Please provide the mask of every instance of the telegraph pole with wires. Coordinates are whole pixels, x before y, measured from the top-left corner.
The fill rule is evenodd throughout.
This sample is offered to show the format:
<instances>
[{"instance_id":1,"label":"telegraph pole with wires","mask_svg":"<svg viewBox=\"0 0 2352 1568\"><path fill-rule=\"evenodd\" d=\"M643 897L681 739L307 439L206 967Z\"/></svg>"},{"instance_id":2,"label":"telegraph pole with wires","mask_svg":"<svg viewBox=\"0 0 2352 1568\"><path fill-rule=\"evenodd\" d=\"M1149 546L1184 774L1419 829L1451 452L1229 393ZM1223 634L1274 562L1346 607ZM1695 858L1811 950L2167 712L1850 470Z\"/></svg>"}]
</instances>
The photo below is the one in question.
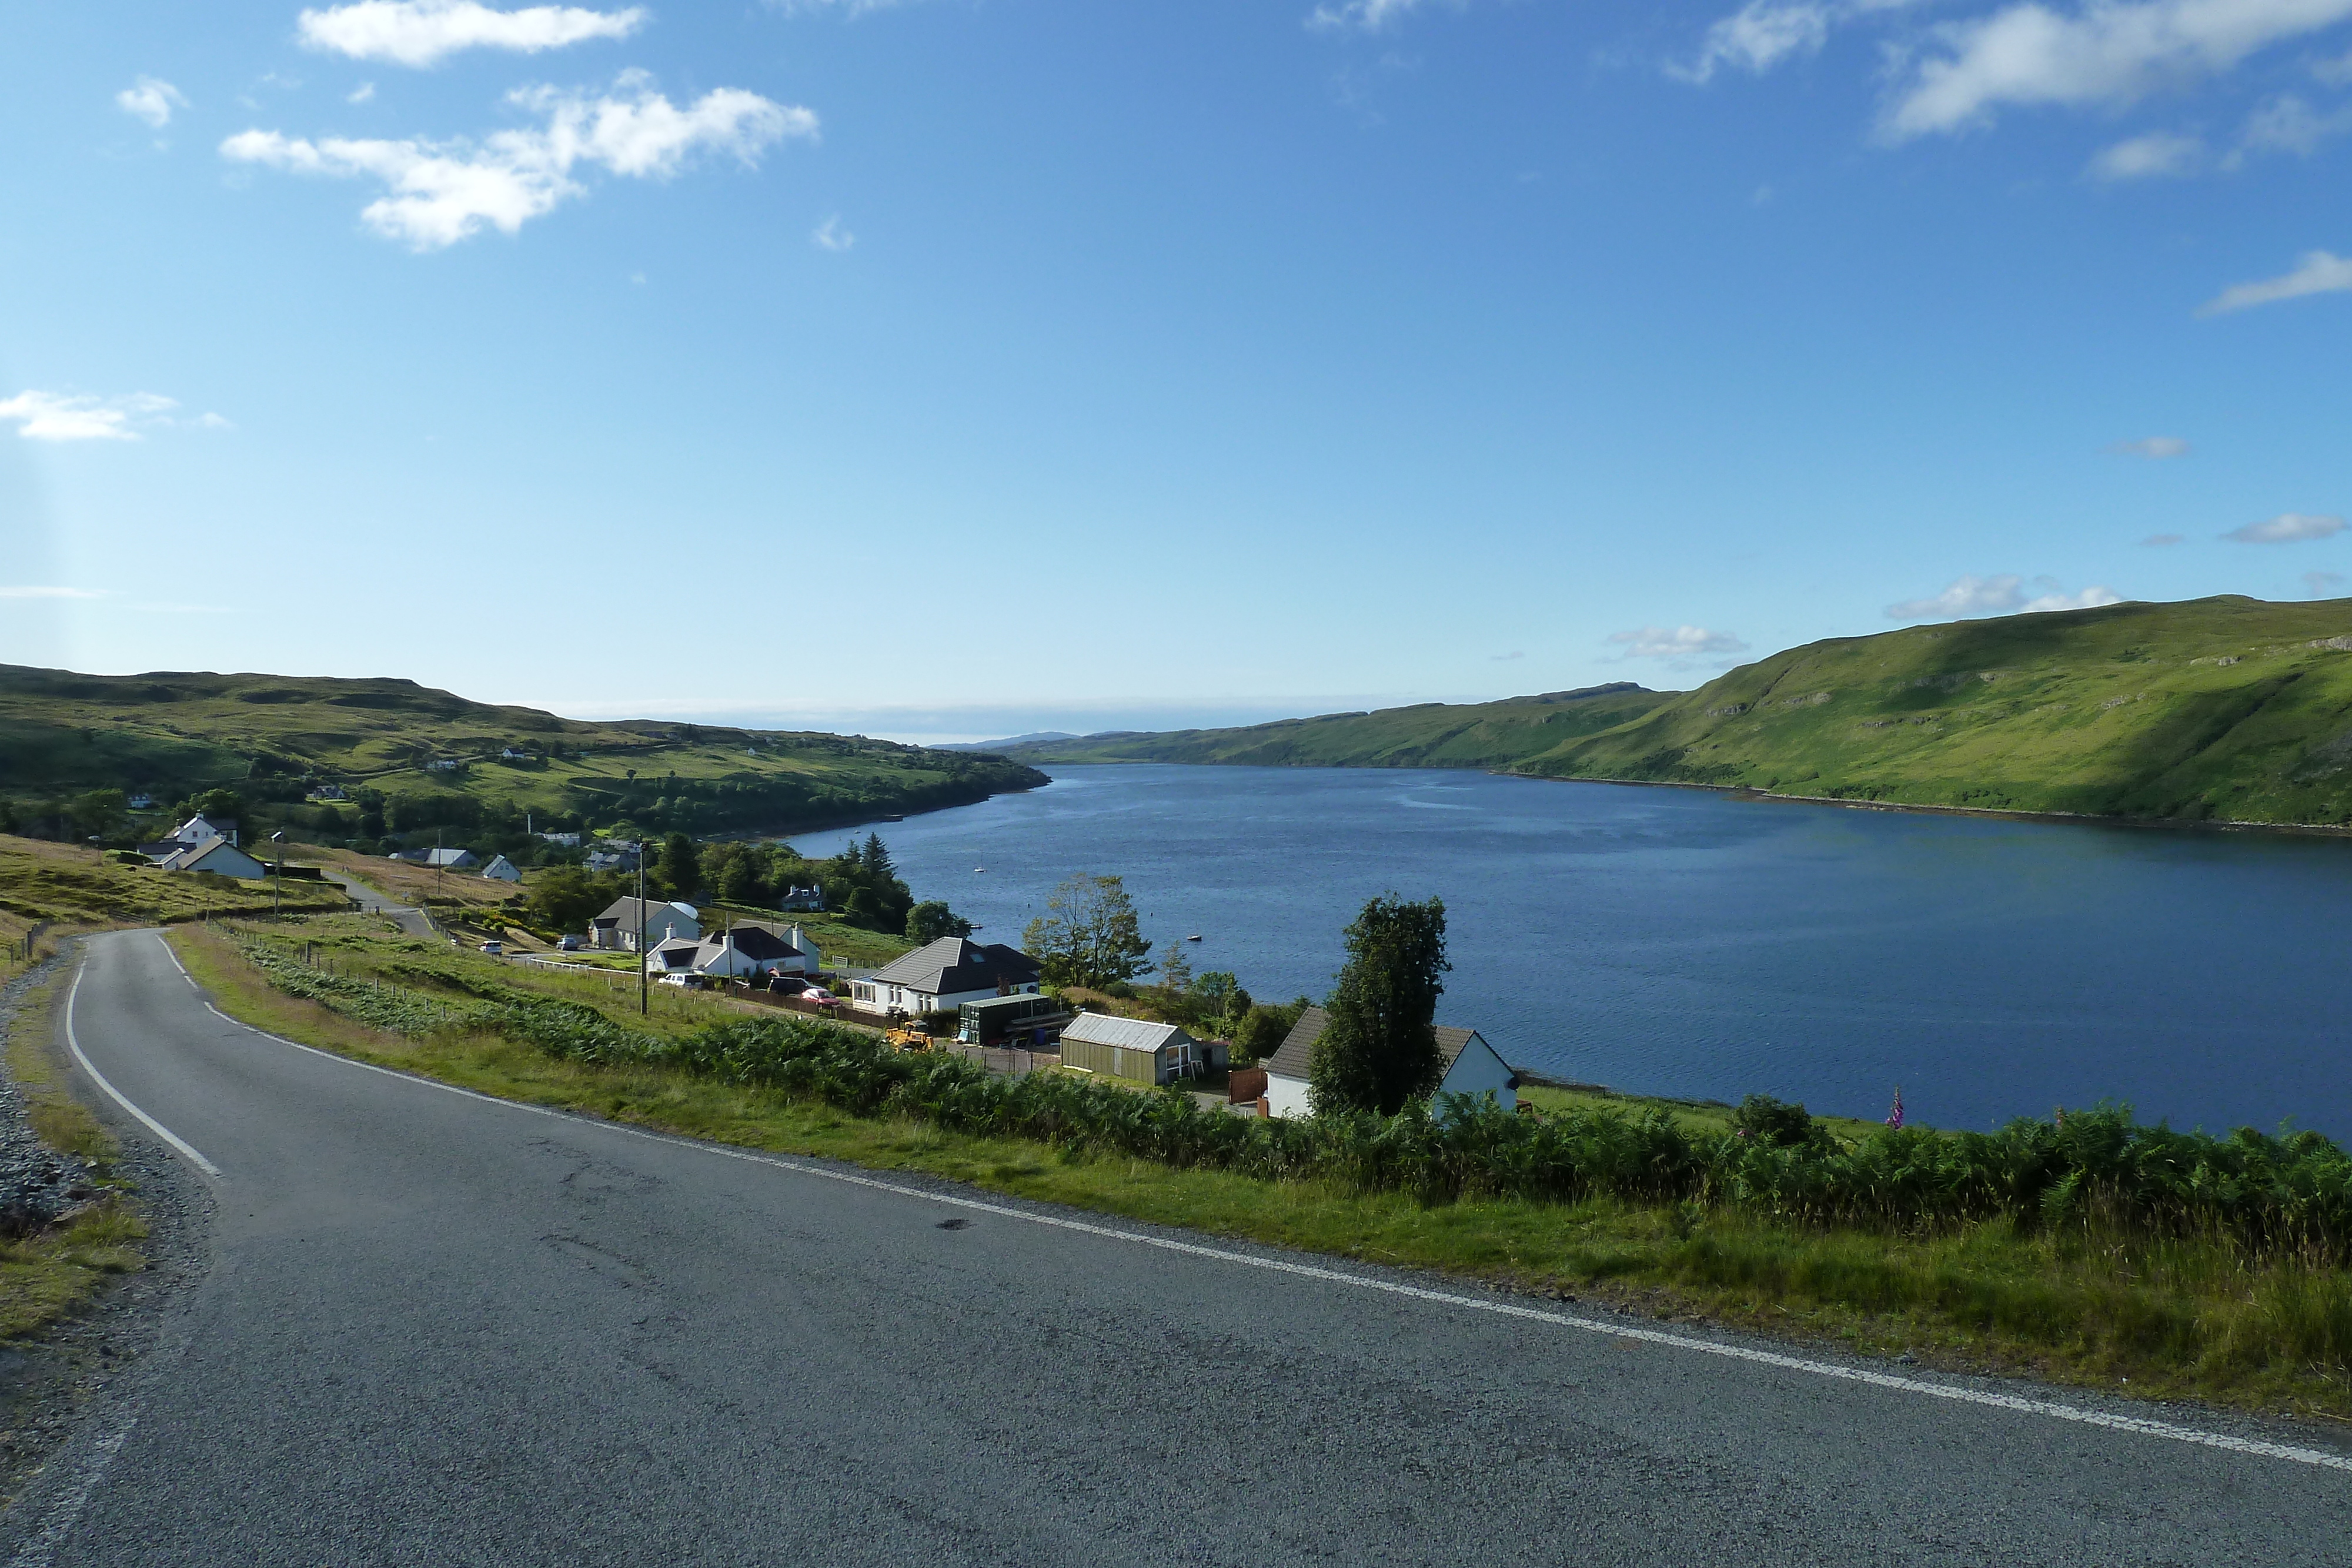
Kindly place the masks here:
<instances>
[{"instance_id":1,"label":"telegraph pole with wires","mask_svg":"<svg viewBox=\"0 0 2352 1568\"><path fill-rule=\"evenodd\" d=\"M636 948L639 960L641 1017L649 1015L649 993L646 948L646 908L645 845L641 839L637 846Z\"/></svg>"},{"instance_id":2,"label":"telegraph pole with wires","mask_svg":"<svg viewBox=\"0 0 2352 1568\"><path fill-rule=\"evenodd\" d=\"M276 845L276 873L273 882L273 921L282 918L282 896L284 831L278 831L271 835L272 841Z\"/></svg>"}]
</instances>

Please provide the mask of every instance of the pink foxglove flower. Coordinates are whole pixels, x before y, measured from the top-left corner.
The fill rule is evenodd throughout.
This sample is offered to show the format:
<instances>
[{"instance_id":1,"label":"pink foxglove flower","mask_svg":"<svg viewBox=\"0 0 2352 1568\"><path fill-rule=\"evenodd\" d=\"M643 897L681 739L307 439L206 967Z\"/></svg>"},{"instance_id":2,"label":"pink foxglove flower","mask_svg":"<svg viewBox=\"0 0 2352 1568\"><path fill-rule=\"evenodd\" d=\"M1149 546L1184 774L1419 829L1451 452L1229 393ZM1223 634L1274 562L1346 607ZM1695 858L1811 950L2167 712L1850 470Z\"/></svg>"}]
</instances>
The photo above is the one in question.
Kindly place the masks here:
<instances>
[{"instance_id":1,"label":"pink foxglove flower","mask_svg":"<svg viewBox=\"0 0 2352 1568\"><path fill-rule=\"evenodd\" d=\"M1903 1127L1905 1121L1903 1103L1899 1085L1895 1092L1893 1105L1885 1123L1890 1128L1898 1130Z\"/></svg>"}]
</instances>

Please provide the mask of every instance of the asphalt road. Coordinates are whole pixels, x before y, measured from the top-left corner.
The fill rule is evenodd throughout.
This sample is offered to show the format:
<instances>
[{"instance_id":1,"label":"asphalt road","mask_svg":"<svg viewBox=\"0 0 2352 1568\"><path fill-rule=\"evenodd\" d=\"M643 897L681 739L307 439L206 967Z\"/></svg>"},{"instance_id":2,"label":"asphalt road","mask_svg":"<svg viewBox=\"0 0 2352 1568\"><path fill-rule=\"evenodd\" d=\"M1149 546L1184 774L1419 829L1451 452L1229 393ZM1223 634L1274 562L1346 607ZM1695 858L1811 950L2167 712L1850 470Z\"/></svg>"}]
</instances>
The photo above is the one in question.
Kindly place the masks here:
<instances>
[{"instance_id":1,"label":"asphalt road","mask_svg":"<svg viewBox=\"0 0 2352 1568\"><path fill-rule=\"evenodd\" d=\"M212 1015L152 932L93 938L75 1010L76 1039L104 1078L216 1166L210 1268L185 1292L171 1340L18 1509L25 1564L1464 1563L2340 1563L2352 1562L2352 1470L1869 1383L1490 1309L1507 1301L1425 1280L1244 1248L1171 1249L1171 1234L919 1182L877 1184L467 1097L278 1043ZM2176 1421L2237 1439L2313 1445L2311 1433L1991 1384L1927 1383Z\"/></svg>"}]
</instances>

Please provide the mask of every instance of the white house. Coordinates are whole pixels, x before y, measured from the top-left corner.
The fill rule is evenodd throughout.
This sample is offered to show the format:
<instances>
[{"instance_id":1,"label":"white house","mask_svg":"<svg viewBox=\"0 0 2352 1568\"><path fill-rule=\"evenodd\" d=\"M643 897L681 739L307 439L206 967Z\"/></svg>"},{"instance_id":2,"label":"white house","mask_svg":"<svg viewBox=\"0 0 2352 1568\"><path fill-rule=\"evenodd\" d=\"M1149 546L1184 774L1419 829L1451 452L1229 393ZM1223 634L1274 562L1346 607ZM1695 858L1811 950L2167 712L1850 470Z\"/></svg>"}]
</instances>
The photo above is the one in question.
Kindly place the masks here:
<instances>
[{"instance_id":1,"label":"white house","mask_svg":"<svg viewBox=\"0 0 2352 1568\"><path fill-rule=\"evenodd\" d=\"M484 878L519 883L522 879L522 873L504 854L497 854L480 873Z\"/></svg>"},{"instance_id":2,"label":"white house","mask_svg":"<svg viewBox=\"0 0 2352 1568\"><path fill-rule=\"evenodd\" d=\"M649 950L664 943L679 940L699 942L702 934L698 910L688 904L646 900L643 906L643 929ZM588 935L592 947L636 952L639 929L639 900L624 896L592 921Z\"/></svg>"},{"instance_id":3,"label":"white house","mask_svg":"<svg viewBox=\"0 0 2352 1568\"><path fill-rule=\"evenodd\" d=\"M132 794L128 798L126 804L129 810L138 811L152 810L157 803L151 792L140 791Z\"/></svg>"},{"instance_id":4,"label":"white house","mask_svg":"<svg viewBox=\"0 0 2352 1568\"><path fill-rule=\"evenodd\" d=\"M729 978L783 976L814 976L822 967L818 952L797 925L782 932L759 924L744 924L698 940L684 938L665 941L648 953L650 967L658 974L686 972Z\"/></svg>"},{"instance_id":5,"label":"white house","mask_svg":"<svg viewBox=\"0 0 2352 1568\"><path fill-rule=\"evenodd\" d=\"M960 936L945 936L898 959L866 978L852 981L852 1005L866 1012L914 1014L957 1007L968 1000L1038 990L1042 972L1036 961L1019 950L999 944L982 946Z\"/></svg>"},{"instance_id":6,"label":"white house","mask_svg":"<svg viewBox=\"0 0 2352 1568\"><path fill-rule=\"evenodd\" d=\"M541 831L536 835L544 841L563 848L579 848L582 842L582 834L576 831Z\"/></svg>"},{"instance_id":7,"label":"white house","mask_svg":"<svg viewBox=\"0 0 2352 1568\"><path fill-rule=\"evenodd\" d=\"M244 879L259 879L268 875L267 866L216 835L198 843L187 845L156 862L160 869L170 871L199 871Z\"/></svg>"},{"instance_id":8,"label":"white house","mask_svg":"<svg viewBox=\"0 0 2352 1568\"><path fill-rule=\"evenodd\" d=\"M796 887L788 888L780 902L780 908L785 912L823 912L825 906L821 883L805 888Z\"/></svg>"},{"instance_id":9,"label":"white house","mask_svg":"<svg viewBox=\"0 0 2352 1568\"><path fill-rule=\"evenodd\" d=\"M1516 1110L1518 1076L1475 1030L1438 1025L1433 1032L1447 1070L1436 1093L1475 1095L1492 1092L1504 1110ZM1300 1117L1308 1113L1309 1053L1329 1023L1328 1015L1322 1008L1309 1006L1265 1066L1267 1075L1266 1098L1270 1115Z\"/></svg>"},{"instance_id":10,"label":"white house","mask_svg":"<svg viewBox=\"0 0 2352 1568\"><path fill-rule=\"evenodd\" d=\"M502 748L499 754L500 760L514 761L528 761L532 759L532 755L528 751L509 746Z\"/></svg>"},{"instance_id":11,"label":"white house","mask_svg":"<svg viewBox=\"0 0 2352 1568\"><path fill-rule=\"evenodd\" d=\"M611 872L634 872L639 865L640 845L632 841L599 840L590 850L585 858L585 867L592 874Z\"/></svg>"},{"instance_id":12,"label":"white house","mask_svg":"<svg viewBox=\"0 0 2352 1568\"><path fill-rule=\"evenodd\" d=\"M238 821L231 818L210 818L198 813L173 831L168 838L183 844L194 845L213 838L223 839L234 846L238 841Z\"/></svg>"}]
</instances>

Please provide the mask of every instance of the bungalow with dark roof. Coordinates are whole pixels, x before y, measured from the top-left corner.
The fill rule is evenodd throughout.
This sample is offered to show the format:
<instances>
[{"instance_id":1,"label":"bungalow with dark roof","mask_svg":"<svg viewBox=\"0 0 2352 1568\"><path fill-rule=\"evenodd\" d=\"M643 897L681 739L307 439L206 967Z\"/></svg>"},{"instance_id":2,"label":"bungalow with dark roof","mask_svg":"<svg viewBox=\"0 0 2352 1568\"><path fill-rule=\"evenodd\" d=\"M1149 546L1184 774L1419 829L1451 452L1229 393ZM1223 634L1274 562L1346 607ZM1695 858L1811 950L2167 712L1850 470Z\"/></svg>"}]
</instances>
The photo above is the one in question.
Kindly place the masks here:
<instances>
[{"instance_id":1,"label":"bungalow with dark roof","mask_svg":"<svg viewBox=\"0 0 2352 1568\"><path fill-rule=\"evenodd\" d=\"M866 978L852 981L851 1005L866 1012L917 1014L958 1007L965 1001L1038 990L1041 979L1041 967L1025 953L1000 944L980 945L961 936L944 936L894 961Z\"/></svg>"}]
</instances>

